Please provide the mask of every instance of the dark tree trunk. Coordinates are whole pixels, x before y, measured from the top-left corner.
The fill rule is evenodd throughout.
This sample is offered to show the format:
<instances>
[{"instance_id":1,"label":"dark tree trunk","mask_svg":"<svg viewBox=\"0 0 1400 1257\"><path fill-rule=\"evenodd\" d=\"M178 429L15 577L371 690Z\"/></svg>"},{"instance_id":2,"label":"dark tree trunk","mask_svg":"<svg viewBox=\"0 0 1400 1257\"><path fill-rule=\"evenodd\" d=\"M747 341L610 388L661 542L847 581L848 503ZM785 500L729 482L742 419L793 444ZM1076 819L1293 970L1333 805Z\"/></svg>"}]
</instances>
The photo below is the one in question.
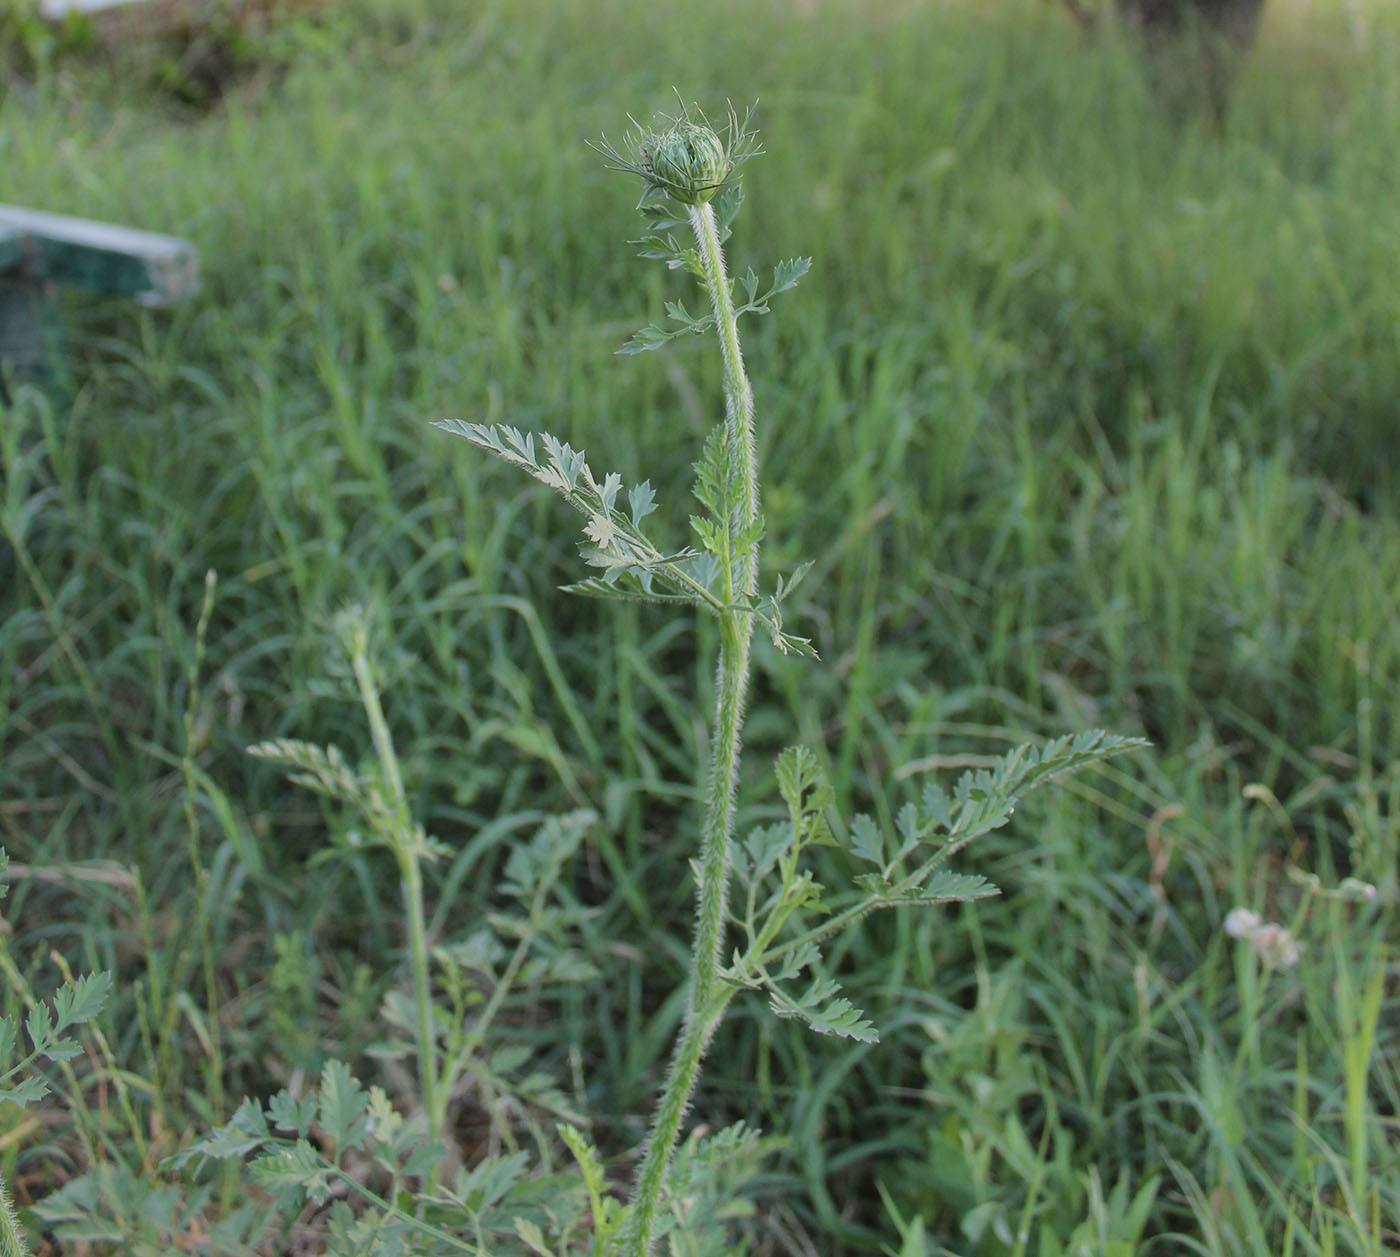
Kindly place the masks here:
<instances>
[{"instance_id":1,"label":"dark tree trunk","mask_svg":"<svg viewBox=\"0 0 1400 1257\"><path fill-rule=\"evenodd\" d=\"M1238 64L1254 39L1265 0L1116 0L1119 13L1129 25L1139 28L1147 41L1159 90L1181 106L1204 97L1218 121L1223 120Z\"/></svg>"},{"instance_id":2,"label":"dark tree trunk","mask_svg":"<svg viewBox=\"0 0 1400 1257\"><path fill-rule=\"evenodd\" d=\"M1149 35L1172 35L1188 31L1221 38L1237 51L1244 51L1252 40L1263 5L1263 0L1117 0L1118 8L1122 15Z\"/></svg>"}]
</instances>

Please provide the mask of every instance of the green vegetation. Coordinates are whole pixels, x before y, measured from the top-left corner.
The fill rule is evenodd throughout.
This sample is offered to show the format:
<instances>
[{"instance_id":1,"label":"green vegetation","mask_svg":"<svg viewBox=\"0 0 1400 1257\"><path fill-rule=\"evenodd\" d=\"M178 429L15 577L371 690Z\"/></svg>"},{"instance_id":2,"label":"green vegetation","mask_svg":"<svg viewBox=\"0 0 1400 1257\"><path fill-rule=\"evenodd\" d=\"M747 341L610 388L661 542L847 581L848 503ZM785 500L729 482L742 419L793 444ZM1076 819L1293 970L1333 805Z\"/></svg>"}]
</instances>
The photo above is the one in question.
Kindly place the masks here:
<instances>
[{"instance_id":1,"label":"green vegetation","mask_svg":"<svg viewBox=\"0 0 1400 1257\"><path fill-rule=\"evenodd\" d=\"M746 167L743 225L727 246L732 275L796 252L817 262L778 317L743 324L758 409L768 571L816 563L783 612L824 663L783 655L756 634L738 833L778 820L771 764L795 737L815 749L839 813L895 833L904 801L1017 743L1103 726L1157 745L1029 800L963 859L1003 894L944 914L877 913L841 935L827 962L882 1039L816 1038L744 992L711 1047L691 1120L764 1132L687 1142L676 1173L694 1175L697 1219L733 1223L730 1237L670 1235L683 1252L1382 1254L1400 1233L1395 902L1400 841L1400 660L1395 398L1400 391L1400 123L1394 18L1267 20L1227 121L1164 117L1125 51L1084 42L1053 6L1009 4L997 17L911 5L871 18L853 4L396 3L282 33L300 48L283 80L254 79L201 119L64 63L0 105L9 201L187 235L202 248L206 296L167 316L74 301L75 390L60 399L22 390L0 420L0 835L13 861L1 960L10 1026L76 973L113 974L107 1006L47 1073L52 1098L0 1108L0 1169L35 1247L87 1237L133 1252L288 1246L311 1215L272 1222L274 1199L190 1151L216 1128L256 1146L267 1115L320 1150L366 1149L337 1172L380 1195L383 1243L476 1242L400 1190L426 1164L393 1115L432 1092L433 1123L452 1143L440 1191L516 1152L559 1176L473 1181L472 1216L497 1253L527 1252L551 1202L626 1186L685 1006L694 854L719 634L714 622L551 592L578 575L574 542L555 496L430 427L444 418L552 431L678 510L724 387L711 342L686 336L656 355L613 352L678 294L674 277L619 243L638 233L627 194L582 142L675 98L758 100L766 155ZM370 807L322 806L245 750L335 745ZM425 1028L411 994L424 969L403 905L419 863L438 1017ZM849 857L815 848L818 881L846 885ZM684 546L680 516L660 511L657 544ZM344 1202L326 1214L353 1245ZM508 1196L521 1227L488 1216Z\"/></svg>"}]
</instances>

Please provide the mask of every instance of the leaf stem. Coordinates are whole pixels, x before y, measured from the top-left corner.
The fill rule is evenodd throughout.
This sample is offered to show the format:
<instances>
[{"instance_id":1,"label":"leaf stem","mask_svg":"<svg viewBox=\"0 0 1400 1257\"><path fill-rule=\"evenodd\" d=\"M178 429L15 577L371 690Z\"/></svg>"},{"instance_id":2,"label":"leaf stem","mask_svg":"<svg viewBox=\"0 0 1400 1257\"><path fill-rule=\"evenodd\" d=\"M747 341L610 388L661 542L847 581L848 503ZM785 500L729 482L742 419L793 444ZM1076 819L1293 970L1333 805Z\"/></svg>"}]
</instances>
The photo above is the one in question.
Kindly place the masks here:
<instances>
[{"instance_id":1,"label":"leaf stem","mask_svg":"<svg viewBox=\"0 0 1400 1257\"><path fill-rule=\"evenodd\" d=\"M365 1200L381 1209L384 1213L419 1232L471 1257L484 1257L485 1251L481 1246L474 1248L449 1231L435 1225L422 1218L407 1213L391 1200L378 1194L368 1187L355 1176L334 1165L329 1165L328 1172Z\"/></svg>"},{"instance_id":2,"label":"leaf stem","mask_svg":"<svg viewBox=\"0 0 1400 1257\"><path fill-rule=\"evenodd\" d=\"M703 1056L732 993L723 983L720 970L736 792L753 623L750 612L727 606L719 614L721 635L711 759L702 828L688 1008L666 1082L654 1118L622 1243L624 1257L648 1257L668 1172ZM758 513L758 478L753 426L753 396L745 371L715 215L709 203L689 208L723 356L726 431L738 463L739 500L729 519L716 521L729 532L731 556L736 535L752 526ZM743 555L730 559L724 574L727 604L756 594L758 558L756 543Z\"/></svg>"}]
</instances>

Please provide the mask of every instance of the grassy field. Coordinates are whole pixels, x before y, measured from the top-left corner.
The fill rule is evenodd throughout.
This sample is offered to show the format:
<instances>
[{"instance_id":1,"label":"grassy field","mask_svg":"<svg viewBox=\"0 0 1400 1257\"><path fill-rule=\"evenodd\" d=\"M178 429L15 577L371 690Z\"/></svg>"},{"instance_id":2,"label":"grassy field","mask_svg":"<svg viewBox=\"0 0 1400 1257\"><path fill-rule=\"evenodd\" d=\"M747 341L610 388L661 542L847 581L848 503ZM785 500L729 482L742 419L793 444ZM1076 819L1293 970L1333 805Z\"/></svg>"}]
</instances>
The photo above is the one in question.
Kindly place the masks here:
<instances>
[{"instance_id":1,"label":"grassy field","mask_svg":"<svg viewBox=\"0 0 1400 1257\"><path fill-rule=\"evenodd\" d=\"M1164 115L1132 55L1082 39L1054 6L578 0L393 0L297 29L290 70L253 76L198 116L76 61L0 101L5 201L170 231L198 242L205 292L170 314L75 301L72 389L20 392L0 420L0 839L14 861L1 959L10 1016L71 972L110 969L117 987L82 1056L52 1073L58 1101L0 1112L0 1172L26 1207L101 1166L129 1222L101 1251L175 1251L159 1210L190 1200L178 1245L191 1252L228 1193L203 1201L159 1164L250 1096L309 1085L332 1053L411 1104L409 1073L379 1056L385 996L406 987L398 891L346 819L244 752L272 736L371 750L331 619L346 601L370 607L386 707L415 812L451 852L430 872L430 928L448 944L490 917L510 845L545 813L590 805L603 817L568 877L594 979L506 1007L490 1044L530 1055L462 1093L453 1112L463 1159L512 1142L559 1162L552 1115L519 1079L543 1071L626 1178L680 1014L696 787L711 685L692 618L567 598L578 568L564 507L428 424L446 416L553 429L629 480L650 477L681 545L690 465L718 414L718 365L698 342L631 359L613 353L684 281L633 255L635 191L583 145L684 95L710 105L756 99L767 154L746 168L747 205L728 249L735 270L811 254L813 274L747 332L766 475L769 562L817 561L794 612L823 655L816 665L760 647L743 791L747 820L768 817L774 754L798 738L820 750L842 806L892 818L905 798L1010 744L1094 726L1151 737L1155 748L1034 800L962 858L1004 893L950 912L870 917L831 959L882 1033L878 1046L820 1038L744 1002L714 1044L694 1120L750 1120L774 1139L738 1192L754 1204L728 1251L760 1254L1375 1254L1400 1245L1400 1013L1395 956L1400 807L1400 61L1400 25L1380 14L1275 12L1224 123ZM1269 966L1221 927L1237 905L1291 928L1303 947L1296 967ZM1379 889L1369 905L1333 893L1349 875ZM41 1252L59 1224L25 1213Z\"/></svg>"}]
</instances>

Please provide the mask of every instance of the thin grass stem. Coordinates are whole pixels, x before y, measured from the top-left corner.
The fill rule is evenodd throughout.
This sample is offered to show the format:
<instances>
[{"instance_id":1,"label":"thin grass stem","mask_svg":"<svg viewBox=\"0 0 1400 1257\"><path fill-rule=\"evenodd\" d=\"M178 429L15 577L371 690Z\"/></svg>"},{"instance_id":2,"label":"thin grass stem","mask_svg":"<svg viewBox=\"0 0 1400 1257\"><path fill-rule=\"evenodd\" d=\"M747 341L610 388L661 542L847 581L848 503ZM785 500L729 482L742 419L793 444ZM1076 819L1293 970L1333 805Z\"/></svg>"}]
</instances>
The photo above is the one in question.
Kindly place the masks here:
<instances>
[{"instance_id":1,"label":"thin grass stem","mask_svg":"<svg viewBox=\"0 0 1400 1257\"><path fill-rule=\"evenodd\" d=\"M369 657L367 633L362 622L352 625L347 637L353 670L390 799L394 820L390 838L400 872L407 918L412 977L417 1018L418 1062L422 1101L432 1135L436 1135L443 1118L437 1103L437 1079L422 880L420 862L397 757L383 712Z\"/></svg>"},{"instance_id":2,"label":"thin grass stem","mask_svg":"<svg viewBox=\"0 0 1400 1257\"><path fill-rule=\"evenodd\" d=\"M213 927L209 911L209 875L201 854L200 829L196 808L197 788L195 765L195 748L200 671L204 660L209 622L212 614L218 575L211 569L206 572L202 605L195 632L194 653L187 672L187 702L183 720L184 744L181 766L184 783L184 806L190 863L195 876L196 902L210 1051L209 1073L212 1109L216 1120L223 1120L226 1111L221 1025L214 957Z\"/></svg>"}]
</instances>

